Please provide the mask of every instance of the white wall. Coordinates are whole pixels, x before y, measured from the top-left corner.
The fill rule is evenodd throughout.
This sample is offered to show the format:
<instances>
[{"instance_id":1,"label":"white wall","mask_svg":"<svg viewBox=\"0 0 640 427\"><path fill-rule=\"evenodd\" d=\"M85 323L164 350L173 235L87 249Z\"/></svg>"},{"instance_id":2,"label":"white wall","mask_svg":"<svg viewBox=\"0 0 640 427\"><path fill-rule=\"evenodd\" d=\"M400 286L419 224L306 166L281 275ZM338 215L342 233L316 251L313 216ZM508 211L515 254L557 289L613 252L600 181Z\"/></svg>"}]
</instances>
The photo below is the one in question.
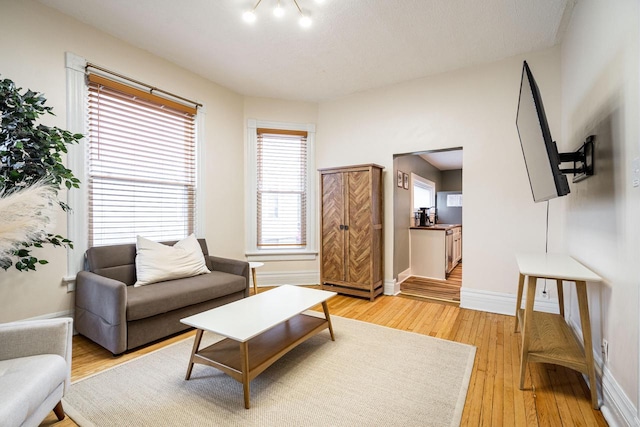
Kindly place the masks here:
<instances>
[{"instance_id":1,"label":"white wall","mask_svg":"<svg viewBox=\"0 0 640 427\"><path fill-rule=\"evenodd\" d=\"M31 0L2 0L0 11L0 27L2 31L2 54L0 58L0 78L12 79L19 86L44 93L56 115L42 119L45 124L66 128L66 87L64 54L70 51L94 63L203 103L206 109L205 133L206 236L211 254L240 258L244 257L243 188L243 97L179 67L85 25ZM73 308L73 293L68 294L60 281L66 273L66 250L47 248L39 252L38 256L49 260L49 265L39 267L37 272L20 273L13 269L6 272L0 270L0 322L65 312ZM66 217L60 213L55 232L66 235Z\"/></svg>"},{"instance_id":2,"label":"white wall","mask_svg":"<svg viewBox=\"0 0 640 427\"><path fill-rule=\"evenodd\" d=\"M638 398L638 358L640 261L640 187L633 188L631 180L631 160L640 156L639 107L639 6L636 0L605 1L586 0L577 2L562 48L562 148L566 151L572 149L589 134L596 133L596 175L572 187L572 193L567 197L566 238L569 253L605 278L603 284L590 284L588 289L592 319L594 351L599 354L602 338L607 339L609 344L609 360L605 365L605 387L609 377L613 376L633 405L634 416L637 416ZM579 325L576 303L573 297L571 317L574 324Z\"/></svg>"},{"instance_id":3,"label":"white wall","mask_svg":"<svg viewBox=\"0 0 640 427\"><path fill-rule=\"evenodd\" d=\"M393 242L393 191L395 184L393 173L393 154L457 147L463 147L464 229L463 247L464 259L463 288L515 294L518 273L513 253L520 250L543 251L545 246L545 205L533 203L515 123L523 58L527 59L533 69L543 95L552 133L560 136L559 48L546 51L412 81L320 104L317 138L317 167L325 167L374 162L385 167L385 242ZM393 280L393 244L385 244L385 280ZM552 203L552 231L558 230L560 203ZM555 233L552 237L551 248L562 243Z\"/></svg>"}]
</instances>

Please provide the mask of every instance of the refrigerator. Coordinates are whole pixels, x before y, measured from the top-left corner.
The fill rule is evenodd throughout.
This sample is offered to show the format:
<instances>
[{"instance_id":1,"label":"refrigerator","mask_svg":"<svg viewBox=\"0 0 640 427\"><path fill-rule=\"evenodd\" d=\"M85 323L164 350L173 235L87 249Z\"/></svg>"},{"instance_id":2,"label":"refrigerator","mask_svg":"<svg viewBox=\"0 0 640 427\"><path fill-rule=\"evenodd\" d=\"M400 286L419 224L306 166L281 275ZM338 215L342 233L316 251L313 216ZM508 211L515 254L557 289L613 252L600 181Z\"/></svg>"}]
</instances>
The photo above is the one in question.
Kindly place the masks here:
<instances>
[{"instance_id":1,"label":"refrigerator","mask_svg":"<svg viewBox=\"0 0 640 427\"><path fill-rule=\"evenodd\" d=\"M442 191L436 193L436 201L437 223L444 224L462 224L462 191Z\"/></svg>"}]
</instances>

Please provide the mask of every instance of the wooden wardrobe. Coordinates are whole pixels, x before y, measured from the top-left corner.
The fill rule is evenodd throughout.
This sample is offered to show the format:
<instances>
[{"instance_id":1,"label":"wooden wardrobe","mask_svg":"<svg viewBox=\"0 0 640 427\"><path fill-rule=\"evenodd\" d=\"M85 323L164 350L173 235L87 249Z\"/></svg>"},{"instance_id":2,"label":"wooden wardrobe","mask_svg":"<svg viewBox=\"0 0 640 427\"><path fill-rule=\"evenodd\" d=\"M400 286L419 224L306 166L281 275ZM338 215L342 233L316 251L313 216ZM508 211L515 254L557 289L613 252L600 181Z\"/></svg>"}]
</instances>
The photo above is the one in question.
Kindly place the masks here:
<instances>
[{"instance_id":1,"label":"wooden wardrobe","mask_svg":"<svg viewBox=\"0 0 640 427\"><path fill-rule=\"evenodd\" d=\"M321 177L321 281L322 289L350 295L366 297L372 301L383 292L383 197L382 166L370 164L319 169Z\"/></svg>"}]
</instances>

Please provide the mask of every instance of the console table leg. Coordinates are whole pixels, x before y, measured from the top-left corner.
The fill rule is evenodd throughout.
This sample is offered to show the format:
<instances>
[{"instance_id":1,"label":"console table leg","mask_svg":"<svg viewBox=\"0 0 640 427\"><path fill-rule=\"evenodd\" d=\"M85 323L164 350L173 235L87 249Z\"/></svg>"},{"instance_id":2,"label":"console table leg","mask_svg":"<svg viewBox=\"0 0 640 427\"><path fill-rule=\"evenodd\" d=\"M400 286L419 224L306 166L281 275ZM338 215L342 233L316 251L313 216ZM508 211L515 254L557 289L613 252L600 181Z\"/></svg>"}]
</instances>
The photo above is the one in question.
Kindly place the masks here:
<instances>
[{"instance_id":1,"label":"console table leg","mask_svg":"<svg viewBox=\"0 0 640 427\"><path fill-rule=\"evenodd\" d=\"M525 276L523 274L519 274L519 278L517 294L517 298L515 315L516 315L515 319L515 323L514 332L518 332L518 312L521 308L522 299Z\"/></svg>"},{"instance_id":2,"label":"console table leg","mask_svg":"<svg viewBox=\"0 0 640 427\"><path fill-rule=\"evenodd\" d=\"M248 342L246 341L240 343L240 349L242 361L241 360L242 368L242 378L244 397L244 404L246 409L250 409L250 391L249 368L249 363Z\"/></svg>"},{"instance_id":3,"label":"console table leg","mask_svg":"<svg viewBox=\"0 0 640 427\"><path fill-rule=\"evenodd\" d=\"M194 363L194 357L196 354L199 348L200 343L203 335L203 330L199 329L197 329L197 330L192 351L187 371L185 378L185 380L189 380L191 375Z\"/></svg>"},{"instance_id":4,"label":"console table leg","mask_svg":"<svg viewBox=\"0 0 640 427\"><path fill-rule=\"evenodd\" d=\"M561 279L556 279L557 289L558 298L559 302L559 310L560 314L564 319L565 315L564 303L563 286L563 280Z\"/></svg>"},{"instance_id":5,"label":"console table leg","mask_svg":"<svg viewBox=\"0 0 640 427\"><path fill-rule=\"evenodd\" d=\"M592 406L595 410L599 408L595 373L593 353L591 329L587 294L586 281L576 281L576 287L581 323L583 337L585 356L590 386L590 390Z\"/></svg>"},{"instance_id":6,"label":"console table leg","mask_svg":"<svg viewBox=\"0 0 640 427\"><path fill-rule=\"evenodd\" d=\"M536 287L537 281L537 277L533 276L529 276L527 288L526 305L523 319L522 330L522 344L519 388L522 390L524 387L524 383L528 357L530 334L534 304Z\"/></svg>"}]
</instances>

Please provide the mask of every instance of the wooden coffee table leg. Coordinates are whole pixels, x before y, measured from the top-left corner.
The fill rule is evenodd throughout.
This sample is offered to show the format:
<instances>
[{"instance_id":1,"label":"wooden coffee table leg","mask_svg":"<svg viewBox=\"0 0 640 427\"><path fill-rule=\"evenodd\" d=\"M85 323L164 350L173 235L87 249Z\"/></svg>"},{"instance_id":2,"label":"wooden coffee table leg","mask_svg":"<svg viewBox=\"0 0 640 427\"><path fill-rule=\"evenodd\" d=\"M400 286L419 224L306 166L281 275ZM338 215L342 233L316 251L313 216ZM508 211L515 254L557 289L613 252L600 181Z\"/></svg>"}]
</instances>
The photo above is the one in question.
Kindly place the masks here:
<instances>
[{"instance_id":1,"label":"wooden coffee table leg","mask_svg":"<svg viewBox=\"0 0 640 427\"><path fill-rule=\"evenodd\" d=\"M244 400L245 408L248 409L250 408L250 391L249 368L249 361L248 346L248 342L240 342L240 350L242 361L242 379L244 396Z\"/></svg>"},{"instance_id":2,"label":"wooden coffee table leg","mask_svg":"<svg viewBox=\"0 0 640 427\"><path fill-rule=\"evenodd\" d=\"M327 303L325 300L323 303L322 301L323 312L324 310L325 317L328 323L328 327L330 332L330 334L332 341L335 341L334 333L333 330L330 316Z\"/></svg>"},{"instance_id":3,"label":"wooden coffee table leg","mask_svg":"<svg viewBox=\"0 0 640 427\"><path fill-rule=\"evenodd\" d=\"M194 363L194 357L198 350L202 338L203 332L203 330L199 329L197 329L197 333L196 334L192 351L186 375L185 380L189 380L191 375Z\"/></svg>"}]
</instances>

